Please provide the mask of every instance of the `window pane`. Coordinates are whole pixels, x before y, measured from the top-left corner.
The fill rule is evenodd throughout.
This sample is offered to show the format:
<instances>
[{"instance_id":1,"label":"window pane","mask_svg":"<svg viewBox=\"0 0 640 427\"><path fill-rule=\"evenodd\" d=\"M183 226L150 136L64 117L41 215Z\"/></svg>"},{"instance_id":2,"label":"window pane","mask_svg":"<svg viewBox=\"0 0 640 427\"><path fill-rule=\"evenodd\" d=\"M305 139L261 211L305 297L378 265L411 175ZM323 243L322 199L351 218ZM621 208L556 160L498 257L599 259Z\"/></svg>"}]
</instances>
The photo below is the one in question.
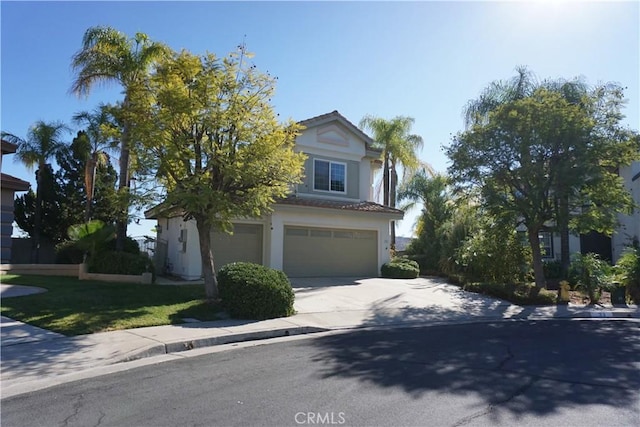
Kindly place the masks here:
<instances>
[{"instance_id":1,"label":"window pane","mask_svg":"<svg viewBox=\"0 0 640 427\"><path fill-rule=\"evenodd\" d=\"M345 166L341 164L331 164L331 191L335 191L344 192L345 190Z\"/></svg>"},{"instance_id":2,"label":"window pane","mask_svg":"<svg viewBox=\"0 0 640 427\"><path fill-rule=\"evenodd\" d=\"M288 236L308 236L308 229L304 228L287 228L285 229L287 237Z\"/></svg>"},{"instance_id":3,"label":"window pane","mask_svg":"<svg viewBox=\"0 0 640 427\"><path fill-rule=\"evenodd\" d=\"M355 236L353 236L353 232L347 231L334 231L333 234L334 238L346 238L351 239Z\"/></svg>"},{"instance_id":4,"label":"window pane","mask_svg":"<svg viewBox=\"0 0 640 427\"><path fill-rule=\"evenodd\" d=\"M552 241L552 232L539 232L540 245L543 258L554 258L553 252Z\"/></svg>"},{"instance_id":5,"label":"window pane","mask_svg":"<svg viewBox=\"0 0 640 427\"><path fill-rule=\"evenodd\" d=\"M322 190L329 191L329 170L330 166L329 162L317 160L315 160L314 169L314 190Z\"/></svg>"},{"instance_id":6,"label":"window pane","mask_svg":"<svg viewBox=\"0 0 640 427\"><path fill-rule=\"evenodd\" d=\"M313 237L331 238L331 231L329 230L322 230L310 229L310 236Z\"/></svg>"}]
</instances>

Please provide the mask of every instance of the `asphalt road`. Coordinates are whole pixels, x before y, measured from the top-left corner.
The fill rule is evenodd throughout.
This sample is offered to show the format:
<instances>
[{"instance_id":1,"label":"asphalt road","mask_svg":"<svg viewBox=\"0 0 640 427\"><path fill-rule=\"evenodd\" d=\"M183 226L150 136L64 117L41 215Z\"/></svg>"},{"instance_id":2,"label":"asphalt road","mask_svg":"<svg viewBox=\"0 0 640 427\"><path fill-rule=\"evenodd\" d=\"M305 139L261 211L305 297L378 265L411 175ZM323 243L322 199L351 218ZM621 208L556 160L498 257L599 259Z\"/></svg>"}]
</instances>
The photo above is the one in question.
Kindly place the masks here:
<instances>
[{"instance_id":1,"label":"asphalt road","mask_svg":"<svg viewBox=\"0 0 640 427\"><path fill-rule=\"evenodd\" d=\"M560 321L512 322L353 332L237 349L147 366L105 376L89 379L2 400L2 426L192 426L269 425L477 426L482 425L526 426L640 426L640 324L635 321Z\"/></svg>"}]
</instances>

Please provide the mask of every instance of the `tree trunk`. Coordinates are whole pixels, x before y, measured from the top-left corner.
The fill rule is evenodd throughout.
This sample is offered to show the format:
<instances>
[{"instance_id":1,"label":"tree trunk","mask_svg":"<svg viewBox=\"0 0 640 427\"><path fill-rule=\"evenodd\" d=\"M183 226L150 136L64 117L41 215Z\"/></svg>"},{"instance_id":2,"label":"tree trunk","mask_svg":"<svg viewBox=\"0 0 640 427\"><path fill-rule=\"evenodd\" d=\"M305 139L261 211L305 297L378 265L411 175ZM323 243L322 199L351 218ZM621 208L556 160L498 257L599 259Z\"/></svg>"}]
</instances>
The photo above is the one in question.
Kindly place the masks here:
<instances>
[{"instance_id":1,"label":"tree trunk","mask_svg":"<svg viewBox=\"0 0 640 427\"><path fill-rule=\"evenodd\" d=\"M389 168L389 156L386 150L384 155L383 174L383 205L389 206Z\"/></svg>"},{"instance_id":2,"label":"tree trunk","mask_svg":"<svg viewBox=\"0 0 640 427\"><path fill-rule=\"evenodd\" d=\"M215 271L215 266L210 237L212 229L211 225L201 218L196 218L196 225L198 232L200 248L200 252L202 261L202 269L204 280L205 292L207 300L211 302L215 301L218 297L218 284Z\"/></svg>"},{"instance_id":3,"label":"tree trunk","mask_svg":"<svg viewBox=\"0 0 640 427\"><path fill-rule=\"evenodd\" d=\"M569 233L569 203L567 195L562 195L559 200L559 209L558 222L560 237L561 265L561 278L565 279L568 278L570 263Z\"/></svg>"},{"instance_id":4,"label":"tree trunk","mask_svg":"<svg viewBox=\"0 0 640 427\"><path fill-rule=\"evenodd\" d=\"M90 221L91 217L92 203L94 194L95 180L95 176L97 163L96 156L92 155L87 164L85 171L85 177L86 195L87 197L85 211L85 222Z\"/></svg>"},{"instance_id":5,"label":"tree trunk","mask_svg":"<svg viewBox=\"0 0 640 427\"><path fill-rule=\"evenodd\" d=\"M396 163L392 161L389 173L390 173L389 205L390 207L394 208L396 207L397 191L397 174L395 164ZM391 229L390 238L390 246L393 253L395 252L396 244L396 236L395 221L390 221L390 231Z\"/></svg>"},{"instance_id":6,"label":"tree trunk","mask_svg":"<svg viewBox=\"0 0 640 427\"><path fill-rule=\"evenodd\" d=\"M119 162L120 171L119 178L119 185L118 190L121 196L120 200L123 205L119 208L121 209L118 221L116 227L116 251L124 251L124 243L126 238L127 230L129 199L129 186L130 182L129 177L129 160L130 156L129 135L129 125L125 122L121 142L121 150ZM128 101L125 97L125 109L128 105Z\"/></svg>"},{"instance_id":7,"label":"tree trunk","mask_svg":"<svg viewBox=\"0 0 640 427\"><path fill-rule=\"evenodd\" d=\"M36 172L36 202L34 218L34 226L32 238L32 243L31 262L35 264L39 264L39 256L41 235L42 221L42 189L43 175L47 165L41 162L39 168Z\"/></svg>"},{"instance_id":8,"label":"tree trunk","mask_svg":"<svg viewBox=\"0 0 640 427\"><path fill-rule=\"evenodd\" d=\"M540 245L539 234L539 227L527 228L528 238L532 252L533 263L535 282L535 286L540 289L544 288L546 284L544 273L542 257Z\"/></svg>"}]
</instances>

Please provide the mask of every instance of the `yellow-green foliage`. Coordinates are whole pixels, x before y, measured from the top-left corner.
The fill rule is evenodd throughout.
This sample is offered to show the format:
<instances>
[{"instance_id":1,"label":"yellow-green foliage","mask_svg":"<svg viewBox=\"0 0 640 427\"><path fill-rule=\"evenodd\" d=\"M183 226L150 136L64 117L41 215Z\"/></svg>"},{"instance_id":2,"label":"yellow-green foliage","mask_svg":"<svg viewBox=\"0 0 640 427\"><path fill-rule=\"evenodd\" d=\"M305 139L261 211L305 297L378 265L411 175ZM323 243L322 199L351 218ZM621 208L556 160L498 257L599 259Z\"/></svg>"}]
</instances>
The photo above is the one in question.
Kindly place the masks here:
<instances>
[{"instance_id":1,"label":"yellow-green foliage","mask_svg":"<svg viewBox=\"0 0 640 427\"><path fill-rule=\"evenodd\" d=\"M275 199L287 195L291 185L301 180L304 155L292 151L300 126L290 121L285 124L279 122L270 102L274 92L275 79L231 55L222 59L212 54L200 56L183 51L161 62L150 83L150 90L139 101L141 117L139 127L135 130L151 158L157 159L157 178L165 185L167 192L166 203L183 211L185 216L203 220L219 228L229 229L231 219L244 216L257 217L268 209Z\"/></svg>"}]
</instances>

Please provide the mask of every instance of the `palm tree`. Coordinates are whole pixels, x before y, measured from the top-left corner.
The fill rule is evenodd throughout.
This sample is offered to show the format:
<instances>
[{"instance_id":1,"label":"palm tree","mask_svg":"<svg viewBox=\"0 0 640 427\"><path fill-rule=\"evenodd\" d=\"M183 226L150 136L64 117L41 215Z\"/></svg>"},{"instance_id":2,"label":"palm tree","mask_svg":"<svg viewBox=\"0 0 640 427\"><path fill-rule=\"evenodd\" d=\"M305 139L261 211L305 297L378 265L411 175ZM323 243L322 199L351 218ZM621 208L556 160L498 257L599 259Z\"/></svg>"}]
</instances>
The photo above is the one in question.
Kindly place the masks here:
<instances>
[{"instance_id":1,"label":"palm tree","mask_svg":"<svg viewBox=\"0 0 640 427\"><path fill-rule=\"evenodd\" d=\"M483 91L478 99L469 101L464 110L464 114L465 126L468 128L477 124L484 124L488 121L489 113L502 105L530 96L539 86L534 74L525 67L521 66L516 68L517 75L506 82L502 81L493 82Z\"/></svg>"},{"instance_id":2,"label":"palm tree","mask_svg":"<svg viewBox=\"0 0 640 427\"><path fill-rule=\"evenodd\" d=\"M97 166L105 164L109 161L108 151L113 150L117 145L117 128L113 122L109 106L101 104L91 112L84 111L78 113L73 116L73 121L78 124L82 124L86 125L85 133L89 141L89 150L86 154L84 174L84 182L86 198L85 223L91 219L91 212L95 188L95 177Z\"/></svg>"},{"instance_id":3,"label":"palm tree","mask_svg":"<svg viewBox=\"0 0 640 427\"><path fill-rule=\"evenodd\" d=\"M55 122L47 123L43 121L38 121L29 129L26 139L22 139L12 134L7 133L3 133L1 137L11 142L17 144L18 148L16 153L17 159L24 163L27 168L32 169L37 166L36 175L36 203L34 217L34 229L32 239L32 263L38 263L42 225L42 184L45 174L49 168L48 161L60 150L66 145L62 140L63 135L70 131L66 125L60 122Z\"/></svg>"},{"instance_id":4,"label":"palm tree","mask_svg":"<svg viewBox=\"0 0 640 427\"><path fill-rule=\"evenodd\" d=\"M416 152L423 147L423 138L410 132L415 120L411 117L399 116L389 120L367 115L360 121L359 126L372 132L376 148L382 149L383 167L383 205L396 208L398 180L398 167L402 166L404 178L420 165ZM391 222L391 248L395 250L395 221Z\"/></svg>"},{"instance_id":5,"label":"palm tree","mask_svg":"<svg viewBox=\"0 0 640 427\"><path fill-rule=\"evenodd\" d=\"M451 219L455 205L449 186L449 180L445 175L435 174L430 169L422 168L401 185L397 200L407 202L400 208L407 211L417 203L422 203L422 213L418 225L419 234L417 238L421 248L426 256L425 265L429 270L438 271L442 255L442 239L440 235L443 224Z\"/></svg>"},{"instance_id":6,"label":"palm tree","mask_svg":"<svg viewBox=\"0 0 640 427\"><path fill-rule=\"evenodd\" d=\"M84 35L81 49L72 57L72 67L77 74L70 91L80 96L87 96L95 85L115 83L122 85L124 96L122 105L125 111L131 107L140 92L152 66L160 59L169 53L169 48L163 44L151 41L145 33L138 33L132 38L108 26L98 26L89 28ZM129 164L131 145L130 135L132 123L126 118L123 122L123 129L121 141L120 158L119 191L128 195L130 184ZM128 204L122 208L121 217L117 225L117 237L116 246L119 251L123 249L127 226Z\"/></svg>"}]
</instances>

